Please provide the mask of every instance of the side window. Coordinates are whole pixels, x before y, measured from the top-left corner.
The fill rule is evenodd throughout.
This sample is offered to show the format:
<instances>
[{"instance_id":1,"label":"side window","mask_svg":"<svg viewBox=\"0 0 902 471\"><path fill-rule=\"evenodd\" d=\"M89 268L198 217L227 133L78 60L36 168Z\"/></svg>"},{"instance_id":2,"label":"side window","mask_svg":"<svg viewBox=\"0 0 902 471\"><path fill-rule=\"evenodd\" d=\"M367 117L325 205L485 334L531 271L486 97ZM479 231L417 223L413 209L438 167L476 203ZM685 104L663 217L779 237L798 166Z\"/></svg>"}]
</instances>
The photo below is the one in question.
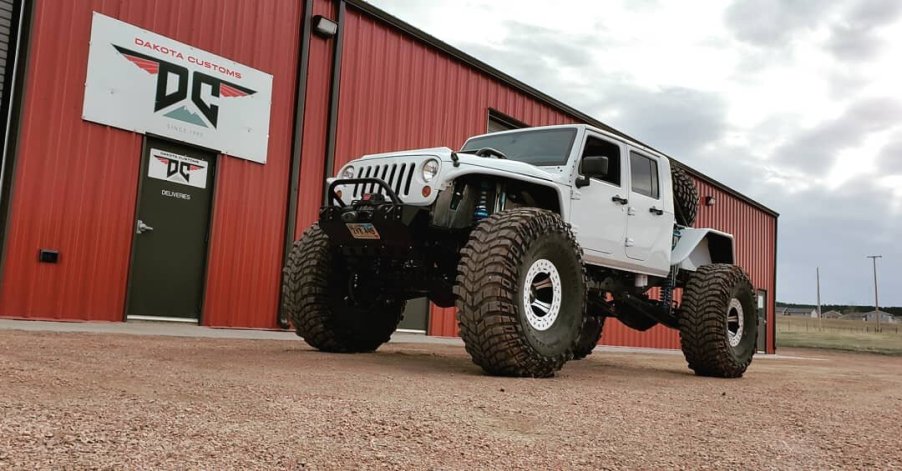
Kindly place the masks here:
<instances>
[{"instance_id":1,"label":"side window","mask_svg":"<svg viewBox=\"0 0 902 471\"><path fill-rule=\"evenodd\" d=\"M632 191L655 199L659 199L659 185L658 164L655 160L634 152L630 152L630 162Z\"/></svg>"},{"instance_id":2,"label":"side window","mask_svg":"<svg viewBox=\"0 0 902 471\"><path fill-rule=\"evenodd\" d=\"M608 174L600 180L617 186L621 186L621 163L620 146L614 143L596 137L588 136L585 147L580 159L590 156L605 156L609 158L608 170Z\"/></svg>"}]
</instances>

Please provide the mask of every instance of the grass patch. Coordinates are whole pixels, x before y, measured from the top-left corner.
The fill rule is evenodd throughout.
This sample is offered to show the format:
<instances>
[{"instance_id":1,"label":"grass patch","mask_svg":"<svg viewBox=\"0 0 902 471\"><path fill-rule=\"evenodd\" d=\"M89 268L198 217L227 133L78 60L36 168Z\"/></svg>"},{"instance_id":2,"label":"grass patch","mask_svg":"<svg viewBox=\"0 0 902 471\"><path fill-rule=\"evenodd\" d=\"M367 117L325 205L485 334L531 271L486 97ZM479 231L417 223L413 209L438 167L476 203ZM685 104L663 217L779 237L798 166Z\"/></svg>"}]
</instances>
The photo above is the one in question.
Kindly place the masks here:
<instances>
[{"instance_id":1,"label":"grass patch","mask_svg":"<svg viewBox=\"0 0 902 471\"><path fill-rule=\"evenodd\" d=\"M849 351L876 353L889 355L902 356L902 330L898 324L888 324L882 326L881 332L875 333L875 327L872 323L866 324L861 321L823 320L820 324L817 319L795 318L784 318L778 317L776 340L778 348L785 347L816 348Z\"/></svg>"}]
</instances>

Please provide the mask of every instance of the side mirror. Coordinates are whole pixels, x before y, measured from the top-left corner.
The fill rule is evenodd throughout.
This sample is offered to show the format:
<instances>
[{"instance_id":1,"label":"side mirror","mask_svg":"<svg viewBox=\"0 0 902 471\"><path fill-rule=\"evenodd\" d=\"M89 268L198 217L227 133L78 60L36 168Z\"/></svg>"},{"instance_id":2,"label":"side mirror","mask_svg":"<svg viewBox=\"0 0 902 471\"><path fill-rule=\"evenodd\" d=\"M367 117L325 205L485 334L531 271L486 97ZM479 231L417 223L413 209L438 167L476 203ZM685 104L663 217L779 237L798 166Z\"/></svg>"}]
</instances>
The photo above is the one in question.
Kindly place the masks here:
<instances>
[{"instance_id":1,"label":"side mirror","mask_svg":"<svg viewBox=\"0 0 902 471\"><path fill-rule=\"evenodd\" d=\"M582 174L588 177L602 177L607 176L609 169L609 158L605 156L588 156L582 159Z\"/></svg>"}]
</instances>

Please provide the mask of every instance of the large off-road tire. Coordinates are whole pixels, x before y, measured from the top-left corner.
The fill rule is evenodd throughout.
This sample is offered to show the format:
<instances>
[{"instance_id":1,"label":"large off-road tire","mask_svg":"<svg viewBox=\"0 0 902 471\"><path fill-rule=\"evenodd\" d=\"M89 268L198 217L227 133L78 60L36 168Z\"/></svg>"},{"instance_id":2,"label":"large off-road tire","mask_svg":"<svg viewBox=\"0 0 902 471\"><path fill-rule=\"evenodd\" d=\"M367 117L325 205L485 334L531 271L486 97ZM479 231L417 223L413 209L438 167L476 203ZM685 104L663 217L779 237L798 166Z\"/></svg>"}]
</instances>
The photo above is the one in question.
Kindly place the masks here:
<instances>
[{"instance_id":1,"label":"large off-road tire","mask_svg":"<svg viewBox=\"0 0 902 471\"><path fill-rule=\"evenodd\" d=\"M698 212L699 194L694 182L684 169L674 164L671 168L672 183L676 223L685 226L693 226Z\"/></svg>"},{"instance_id":2,"label":"large off-road tire","mask_svg":"<svg viewBox=\"0 0 902 471\"><path fill-rule=\"evenodd\" d=\"M378 297L367 302L352 301L350 276L341 260L336 260L327 235L315 224L305 232L302 238L294 243L286 266L283 271L283 306L295 328L297 334L313 347L326 352L348 353L371 352L387 341L395 330L403 312L406 302Z\"/></svg>"},{"instance_id":3,"label":"large off-road tire","mask_svg":"<svg viewBox=\"0 0 902 471\"><path fill-rule=\"evenodd\" d=\"M726 264L712 264L703 266L690 276L683 294L679 323L681 347L689 366L697 375L730 378L741 377L751 363L756 347L758 328L755 296L752 285L744 271L738 266Z\"/></svg>"},{"instance_id":4,"label":"large off-road tire","mask_svg":"<svg viewBox=\"0 0 902 471\"><path fill-rule=\"evenodd\" d=\"M538 377L550 377L572 358L579 335L583 328L586 299L586 276L582 260L582 252L568 224L551 211L532 208L518 208L493 214L475 227L461 254L455 291L460 334L473 361L491 375Z\"/></svg>"},{"instance_id":5,"label":"large off-road tire","mask_svg":"<svg viewBox=\"0 0 902 471\"><path fill-rule=\"evenodd\" d=\"M605 317L597 315L587 314L583 327L576 346L574 350L574 360L578 360L583 359L592 353L594 349L598 344L602 336L605 321Z\"/></svg>"}]
</instances>

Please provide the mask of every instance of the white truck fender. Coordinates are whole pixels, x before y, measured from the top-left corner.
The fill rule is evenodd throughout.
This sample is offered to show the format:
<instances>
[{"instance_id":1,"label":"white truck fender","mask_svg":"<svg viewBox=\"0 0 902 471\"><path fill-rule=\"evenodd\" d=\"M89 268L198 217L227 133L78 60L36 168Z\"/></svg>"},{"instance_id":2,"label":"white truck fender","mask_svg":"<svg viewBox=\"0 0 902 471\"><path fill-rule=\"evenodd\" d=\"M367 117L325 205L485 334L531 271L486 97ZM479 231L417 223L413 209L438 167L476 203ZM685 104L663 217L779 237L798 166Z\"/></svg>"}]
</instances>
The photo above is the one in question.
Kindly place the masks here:
<instances>
[{"instance_id":1,"label":"white truck fender","mask_svg":"<svg viewBox=\"0 0 902 471\"><path fill-rule=\"evenodd\" d=\"M698 267L714 263L726 263L731 264L735 263L735 253L733 236L723 232L707 228L681 228L676 235L678 239L671 253L671 264L688 271L696 271Z\"/></svg>"}]
</instances>

